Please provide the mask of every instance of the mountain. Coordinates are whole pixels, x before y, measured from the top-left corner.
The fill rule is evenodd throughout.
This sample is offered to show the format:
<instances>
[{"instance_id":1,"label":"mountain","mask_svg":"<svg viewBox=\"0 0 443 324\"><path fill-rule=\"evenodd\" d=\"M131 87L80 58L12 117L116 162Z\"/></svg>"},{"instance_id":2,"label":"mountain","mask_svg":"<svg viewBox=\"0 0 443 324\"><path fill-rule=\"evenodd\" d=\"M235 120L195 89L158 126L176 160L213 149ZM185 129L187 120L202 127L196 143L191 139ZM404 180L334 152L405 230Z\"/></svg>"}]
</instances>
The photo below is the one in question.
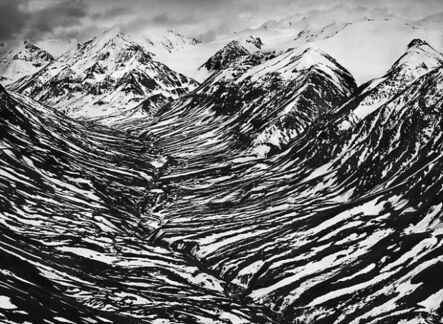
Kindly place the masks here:
<instances>
[{"instance_id":1,"label":"mountain","mask_svg":"<svg viewBox=\"0 0 443 324\"><path fill-rule=\"evenodd\" d=\"M12 91L17 91L48 105L55 107L72 117L90 120L100 120L106 123L106 117L118 113L123 113L136 107L145 97L160 94L168 98L177 98L191 90L197 85L195 81L171 70L165 65L154 60L151 54L140 45L129 39L126 35L115 30L109 30L84 43L78 45L76 49L67 52L33 75L20 80L9 87Z\"/></svg>"},{"instance_id":2,"label":"mountain","mask_svg":"<svg viewBox=\"0 0 443 324\"><path fill-rule=\"evenodd\" d=\"M348 108L353 109L345 114L339 126L340 129L348 128L358 122L390 100L394 95L403 90L412 82L423 75L438 67L443 65L443 55L432 47L425 41L418 39L414 39L409 43L407 51L400 57L383 77L373 80L367 83L360 88L360 94L349 104L340 110L342 114Z\"/></svg>"},{"instance_id":3,"label":"mountain","mask_svg":"<svg viewBox=\"0 0 443 324\"><path fill-rule=\"evenodd\" d=\"M25 41L23 46L11 49L4 55L0 59L0 79L6 84L13 83L19 79L33 74L46 65L52 62L54 59L49 53L35 45L27 41Z\"/></svg>"}]
</instances>

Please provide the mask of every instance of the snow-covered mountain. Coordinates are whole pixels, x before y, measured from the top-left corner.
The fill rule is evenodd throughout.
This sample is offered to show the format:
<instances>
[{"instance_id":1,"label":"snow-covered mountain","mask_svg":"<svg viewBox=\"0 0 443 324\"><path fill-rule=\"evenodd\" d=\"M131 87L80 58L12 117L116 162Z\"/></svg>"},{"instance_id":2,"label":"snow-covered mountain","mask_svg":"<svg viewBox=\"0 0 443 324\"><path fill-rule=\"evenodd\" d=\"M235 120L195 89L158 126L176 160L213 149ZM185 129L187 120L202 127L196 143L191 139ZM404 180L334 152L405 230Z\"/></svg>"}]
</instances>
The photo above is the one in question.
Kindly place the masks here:
<instances>
[{"instance_id":1,"label":"snow-covered mountain","mask_svg":"<svg viewBox=\"0 0 443 324\"><path fill-rule=\"evenodd\" d=\"M0 59L0 79L3 84L11 84L19 79L33 74L54 60L54 59L49 53L35 45L27 41L25 41L23 45L9 50Z\"/></svg>"},{"instance_id":2,"label":"snow-covered mountain","mask_svg":"<svg viewBox=\"0 0 443 324\"><path fill-rule=\"evenodd\" d=\"M67 52L33 75L23 79L11 85L10 89L24 94L41 102L57 108L72 117L91 120L101 120L105 122L106 117L131 110L147 97L154 95L161 95L167 98L177 98L193 89L198 84L193 80L173 71L163 64L154 60L151 54L139 44L133 41L126 35L115 30L109 30L84 43L78 45L76 49Z\"/></svg>"},{"instance_id":3,"label":"snow-covered mountain","mask_svg":"<svg viewBox=\"0 0 443 324\"><path fill-rule=\"evenodd\" d=\"M432 47L425 41L418 39L414 39L409 44L405 53L398 59L384 76L370 81L360 87L359 94L347 105L341 108L339 113L343 115L338 127L341 129L346 129L351 127L392 99L398 93L403 90L411 83L421 76L429 72L434 69L443 65L443 55ZM348 108L350 110L345 112Z\"/></svg>"}]
</instances>

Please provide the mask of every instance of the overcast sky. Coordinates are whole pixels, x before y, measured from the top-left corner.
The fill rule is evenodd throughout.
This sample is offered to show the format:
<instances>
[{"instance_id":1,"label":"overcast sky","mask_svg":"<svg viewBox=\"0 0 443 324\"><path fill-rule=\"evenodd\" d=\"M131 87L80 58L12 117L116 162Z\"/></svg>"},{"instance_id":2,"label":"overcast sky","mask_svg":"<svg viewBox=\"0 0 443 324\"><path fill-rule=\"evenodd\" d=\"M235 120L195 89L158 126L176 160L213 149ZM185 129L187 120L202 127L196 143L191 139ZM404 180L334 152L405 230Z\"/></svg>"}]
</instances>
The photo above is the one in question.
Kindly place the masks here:
<instances>
[{"instance_id":1,"label":"overcast sky","mask_svg":"<svg viewBox=\"0 0 443 324\"><path fill-rule=\"evenodd\" d=\"M111 27L118 26L124 31L130 33L140 33L155 29L173 29L186 35L209 41L223 34L257 26L270 19L280 19L293 14L303 13L315 9L323 9L341 4L349 6L366 6L370 5L372 9L376 8L402 16L418 19L434 13L443 11L443 0L373 0L369 1L357 0L348 1L340 0L182 0L38 0L0 0L0 43L6 44L27 39L36 42L49 39L58 40L85 40L97 33Z\"/></svg>"}]
</instances>

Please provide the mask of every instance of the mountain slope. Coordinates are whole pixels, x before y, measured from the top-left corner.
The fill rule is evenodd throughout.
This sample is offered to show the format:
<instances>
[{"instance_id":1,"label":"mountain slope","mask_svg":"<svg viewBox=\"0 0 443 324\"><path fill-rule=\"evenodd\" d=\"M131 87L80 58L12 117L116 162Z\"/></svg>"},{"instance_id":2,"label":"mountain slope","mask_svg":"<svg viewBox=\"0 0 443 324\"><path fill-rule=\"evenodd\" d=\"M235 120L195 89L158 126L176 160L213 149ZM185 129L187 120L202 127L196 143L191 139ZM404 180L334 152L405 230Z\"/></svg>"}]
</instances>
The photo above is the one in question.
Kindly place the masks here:
<instances>
[{"instance_id":1,"label":"mountain slope","mask_svg":"<svg viewBox=\"0 0 443 324\"><path fill-rule=\"evenodd\" d=\"M5 84L13 83L19 79L33 74L46 65L53 61L54 59L48 52L25 40L24 46L9 50L4 56L0 58L0 80Z\"/></svg>"},{"instance_id":2,"label":"mountain slope","mask_svg":"<svg viewBox=\"0 0 443 324\"><path fill-rule=\"evenodd\" d=\"M160 94L168 98L177 98L194 88L197 84L193 80L171 70L166 66L153 60L150 53L124 35L113 30L110 30L80 45L74 50L66 53L34 75L21 80L11 85L10 89L20 92L48 105L55 107L72 117L91 120L98 119L136 107L145 97L156 94Z\"/></svg>"}]
</instances>

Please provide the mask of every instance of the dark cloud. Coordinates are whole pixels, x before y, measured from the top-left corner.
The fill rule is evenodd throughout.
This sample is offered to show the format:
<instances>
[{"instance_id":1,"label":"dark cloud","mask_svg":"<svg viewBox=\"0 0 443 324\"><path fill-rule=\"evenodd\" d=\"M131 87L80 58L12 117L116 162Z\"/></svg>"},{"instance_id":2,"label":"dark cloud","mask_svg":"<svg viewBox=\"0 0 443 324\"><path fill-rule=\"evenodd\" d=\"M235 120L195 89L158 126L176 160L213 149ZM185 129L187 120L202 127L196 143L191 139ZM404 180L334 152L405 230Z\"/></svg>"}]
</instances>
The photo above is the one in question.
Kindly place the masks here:
<instances>
[{"instance_id":1,"label":"dark cloud","mask_svg":"<svg viewBox=\"0 0 443 324\"><path fill-rule=\"evenodd\" d=\"M99 12L94 12L91 16L92 19L112 19L120 17L124 15L126 15L132 12L131 7L116 6L112 6L112 7L103 11L103 10Z\"/></svg>"},{"instance_id":2,"label":"dark cloud","mask_svg":"<svg viewBox=\"0 0 443 324\"><path fill-rule=\"evenodd\" d=\"M5 41L13 39L17 37L26 25L26 23L29 19L29 14L23 11L22 7L27 1L15 0L0 0L0 41Z\"/></svg>"},{"instance_id":3,"label":"dark cloud","mask_svg":"<svg viewBox=\"0 0 443 324\"><path fill-rule=\"evenodd\" d=\"M81 25L83 19L89 15L87 2L84 0L61 0L47 1L43 2L38 6L30 0L0 0L0 41L5 41L18 38L19 37L35 41L39 40L50 35L60 28L69 28Z\"/></svg>"},{"instance_id":4,"label":"dark cloud","mask_svg":"<svg viewBox=\"0 0 443 324\"><path fill-rule=\"evenodd\" d=\"M82 23L82 19L89 15L87 3L83 0L70 0L68 1L57 1L52 5L38 10L33 14L33 18L30 22L30 24L25 33L25 38L32 40L38 40L46 35L53 33L58 27L67 28L75 26L80 26Z\"/></svg>"}]
</instances>

